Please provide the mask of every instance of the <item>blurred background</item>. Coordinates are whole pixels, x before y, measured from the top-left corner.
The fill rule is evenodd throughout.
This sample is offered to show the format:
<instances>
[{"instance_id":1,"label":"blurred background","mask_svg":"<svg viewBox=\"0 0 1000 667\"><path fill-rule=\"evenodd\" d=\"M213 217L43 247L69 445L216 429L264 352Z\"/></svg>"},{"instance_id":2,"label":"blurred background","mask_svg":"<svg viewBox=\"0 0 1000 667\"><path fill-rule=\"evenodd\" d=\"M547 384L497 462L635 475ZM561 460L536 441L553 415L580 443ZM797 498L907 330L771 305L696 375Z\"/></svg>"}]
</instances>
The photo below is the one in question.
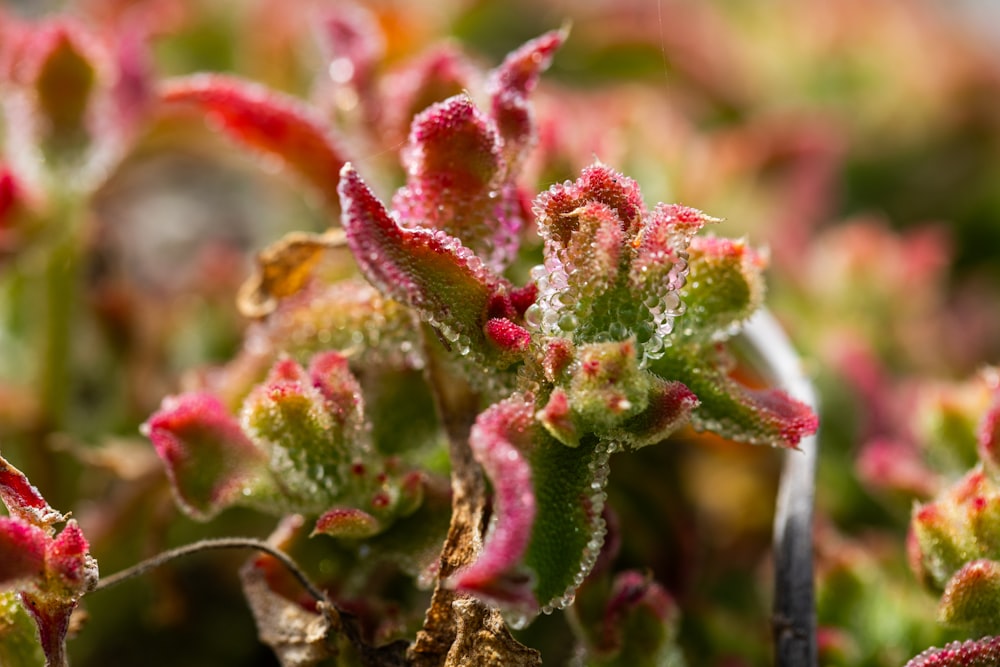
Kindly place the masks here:
<instances>
[{"instance_id":1,"label":"blurred background","mask_svg":"<svg viewBox=\"0 0 1000 667\"><path fill-rule=\"evenodd\" d=\"M83 0L70 4L39 0L4 0L3 12L28 19L66 10L103 31L141 16L157 78L208 70L238 74L310 101L327 114L355 160L378 175L383 194L403 182L397 159L407 121L402 109L385 108L373 130L370 89L389 102L408 63L445 39L486 69L543 31L569 25L570 35L534 97L541 138L524 180L533 192L572 177L597 158L639 181L649 206L659 201L684 203L726 220L716 230L769 250L769 305L794 340L821 394L821 451L816 529L822 665L890 667L958 635L935 624L936 597L923 591L906 562L906 530L914 500L925 500L975 461L942 426L951 417L964 425L982 401L982 368L1000 362L1000 3L984 0L471 0L358 2L378 37L370 71L344 79L332 65L350 45L322 33L313 17L347 3L318 0ZM267 520L235 509L207 527L177 516L155 459L135 429L179 383L184 370L227 360L238 348L244 325L233 300L254 253L291 229L319 231L331 224L324 211L291 182L249 163L208 131L179 131L165 122L154 127L89 202L99 222L88 271L93 321L79 330L80 340L104 336L80 358L75 429L62 445L104 470L103 477L63 473L58 492L84 523L103 571L110 572L154 549L209 534L267 533ZM691 434L613 462L609 498L622 531L618 566L646 568L675 596L682 613L680 642L690 665L765 665L771 663L769 543L780 455L772 452ZM257 642L235 578L239 558L220 564L197 561L87 602L95 622L70 645L74 664L277 664ZM543 648L547 664L566 664L567 620L556 613L523 632L524 642ZM106 369L127 348L131 371L109 376ZM131 448L127 458L98 458L112 445ZM21 372L16 359L0 362L7 379ZM22 452L24 468L44 467ZM119 532L133 521L130 540Z\"/></svg>"}]
</instances>

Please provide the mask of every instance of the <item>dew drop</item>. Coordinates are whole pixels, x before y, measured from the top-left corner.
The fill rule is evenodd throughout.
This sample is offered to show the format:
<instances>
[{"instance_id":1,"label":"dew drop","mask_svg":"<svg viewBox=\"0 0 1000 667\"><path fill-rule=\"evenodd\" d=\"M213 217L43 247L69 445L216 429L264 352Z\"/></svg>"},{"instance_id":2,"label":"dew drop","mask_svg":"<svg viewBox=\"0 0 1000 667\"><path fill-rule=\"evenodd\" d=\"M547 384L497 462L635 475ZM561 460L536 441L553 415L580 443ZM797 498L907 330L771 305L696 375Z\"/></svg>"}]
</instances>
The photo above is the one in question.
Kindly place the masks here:
<instances>
[{"instance_id":1,"label":"dew drop","mask_svg":"<svg viewBox=\"0 0 1000 667\"><path fill-rule=\"evenodd\" d=\"M558 327L565 332L573 332L579 325L579 321L577 317L571 313L567 313L558 319Z\"/></svg>"},{"instance_id":2,"label":"dew drop","mask_svg":"<svg viewBox=\"0 0 1000 667\"><path fill-rule=\"evenodd\" d=\"M541 324L543 310L541 306L536 303L528 307L525 312L524 317L525 322L529 327L538 328Z\"/></svg>"}]
</instances>

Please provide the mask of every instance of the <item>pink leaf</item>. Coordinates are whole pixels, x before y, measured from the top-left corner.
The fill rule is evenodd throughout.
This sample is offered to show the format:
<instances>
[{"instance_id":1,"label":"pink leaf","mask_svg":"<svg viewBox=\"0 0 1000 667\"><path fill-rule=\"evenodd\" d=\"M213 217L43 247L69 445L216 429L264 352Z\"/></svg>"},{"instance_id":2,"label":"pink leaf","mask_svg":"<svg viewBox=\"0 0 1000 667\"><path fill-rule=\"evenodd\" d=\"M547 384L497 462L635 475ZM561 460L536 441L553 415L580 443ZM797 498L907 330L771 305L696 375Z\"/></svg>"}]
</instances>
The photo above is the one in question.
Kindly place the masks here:
<instances>
[{"instance_id":1,"label":"pink leaf","mask_svg":"<svg viewBox=\"0 0 1000 667\"><path fill-rule=\"evenodd\" d=\"M670 640L672 634L671 627L678 621L679 611L676 603L662 586L645 574L631 570L616 575L603 616L599 648L602 652L615 653L623 649L628 641L652 644L643 647L651 654ZM653 626L636 623L648 618ZM651 628L658 628L660 632L650 633ZM638 631L633 633L628 630Z\"/></svg>"},{"instance_id":2,"label":"pink leaf","mask_svg":"<svg viewBox=\"0 0 1000 667\"><path fill-rule=\"evenodd\" d=\"M407 185L398 191L392 203L403 226L442 229L484 258L493 269L499 271L512 259L518 244L518 235L524 224L518 205L519 196L516 190L504 185L505 166L500 150L500 141L492 124L474 105L466 95L458 95L428 108L414 119L408 143L403 156L408 175Z\"/></svg>"},{"instance_id":3,"label":"pink leaf","mask_svg":"<svg viewBox=\"0 0 1000 667\"><path fill-rule=\"evenodd\" d=\"M485 328L490 318L510 309L509 284L488 269L476 255L455 238L439 230L405 229L393 219L351 166L347 165L342 172L340 187L343 225L349 245L365 277L385 295L413 307L422 319L436 328L444 340L458 351L500 366L506 366L516 359L508 350L500 349L486 337Z\"/></svg>"},{"instance_id":4,"label":"pink leaf","mask_svg":"<svg viewBox=\"0 0 1000 667\"><path fill-rule=\"evenodd\" d=\"M906 667L996 667L1000 662L1000 637L985 637L980 639L949 643L943 648L932 648L923 652L906 663Z\"/></svg>"},{"instance_id":5,"label":"pink leaf","mask_svg":"<svg viewBox=\"0 0 1000 667\"><path fill-rule=\"evenodd\" d=\"M992 403L980 422L977 436L979 457L995 471L1000 471L1000 392L995 392Z\"/></svg>"},{"instance_id":6,"label":"pink leaf","mask_svg":"<svg viewBox=\"0 0 1000 667\"><path fill-rule=\"evenodd\" d=\"M649 391L649 401L647 407L641 412L623 423L618 437L632 448L638 448L661 442L690 421L693 410L700 404L697 397L684 383L658 380L652 382Z\"/></svg>"},{"instance_id":7,"label":"pink leaf","mask_svg":"<svg viewBox=\"0 0 1000 667\"><path fill-rule=\"evenodd\" d=\"M321 45L329 61L328 74L335 84L353 84L362 86L366 85L384 54L386 44L376 17L369 9L357 4L342 4L326 11L320 18Z\"/></svg>"},{"instance_id":8,"label":"pink leaf","mask_svg":"<svg viewBox=\"0 0 1000 667\"><path fill-rule=\"evenodd\" d=\"M387 141L391 142L404 139L413 117L433 104L471 89L476 72L470 61L453 45L445 44L405 64L399 69L391 72L383 78L384 122L388 134Z\"/></svg>"},{"instance_id":9,"label":"pink leaf","mask_svg":"<svg viewBox=\"0 0 1000 667\"><path fill-rule=\"evenodd\" d=\"M603 204L613 211L624 231L636 232L646 210L639 187L635 181L602 164L598 163L583 170L580 177L574 182L554 186L537 197L533 207L538 221L539 231L546 242L546 254L560 255L569 244L572 236L578 227L578 217L572 213L584 205L594 202Z\"/></svg>"},{"instance_id":10,"label":"pink leaf","mask_svg":"<svg viewBox=\"0 0 1000 667\"><path fill-rule=\"evenodd\" d=\"M495 522L485 542L482 554L472 565L456 574L453 583L456 589L472 591L517 606L533 609L537 607L529 578L518 566L527 548L536 512L535 497L532 488L532 474L526 456L533 446L534 424L533 404L523 396L516 395L489 408L477 418L470 436L470 447L494 486L494 504Z\"/></svg>"},{"instance_id":11,"label":"pink leaf","mask_svg":"<svg viewBox=\"0 0 1000 667\"><path fill-rule=\"evenodd\" d=\"M326 512L317 520L313 535L320 533L341 538L363 538L370 537L380 532L384 528L377 518L362 510L354 508L336 508Z\"/></svg>"},{"instance_id":12,"label":"pink leaf","mask_svg":"<svg viewBox=\"0 0 1000 667\"><path fill-rule=\"evenodd\" d=\"M166 399L160 409L143 426L143 432L151 439L158 454L165 464L168 476L183 509L196 518L209 518L242 496L245 490L261 484L267 462L266 456L243 432L239 424L214 395L193 393Z\"/></svg>"},{"instance_id":13,"label":"pink leaf","mask_svg":"<svg viewBox=\"0 0 1000 667\"><path fill-rule=\"evenodd\" d=\"M0 517L0 589L8 589L12 584L19 585L27 579L41 577L45 570L45 552L49 537L46 531L23 521L6 517Z\"/></svg>"},{"instance_id":14,"label":"pink leaf","mask_svg":"<svg viewBox=\"0 0 1000 667\"><path fill-rule=\"evenodd\" d=\"M537 130L527 96L535 89L542 72L549 66L555 52L569 35L566 29L549 32L528 42L507 56L502 64L491 73L487 85L487 90L491 98L491 113L502 138L504 158L512 171L516 171L536 139Z\"/></svg>"},{"instance_id":15,"label":"pink leaf","mask_svg":"<svg viewBox=\"0 0 1000 667\"><path fill-rule=\"evenodd\" d=\"M110 68L108 55L94 37L75 22L60 17L42 24L28 33L21 52L16 76L33 94L32 105L44 120L41 125L56 149L77 148L88 132L88 125L92 119L88 118L94 92L100 84L108 79Z\"/></svg>"},{"instance_id":16,"label":"pink leaf","mask_svg":"<svg viewBox=\"0 0 1000 667\"><path fill-rule=\"evenodd\" d=\"M0 497L7 508L12 517L20 519L34 526L49 528L53 524L64 519L63 515L50 507L35 487L31 485L26 476L0 456Z\"/></svg>"},{"instance_id":17,"label":"pink leaf","mask_svg":"<svg viewBox=\"0 0 1000 667\"><path fill-rule=\"evenodd\" d=\"M161 98L165 103L190 105L197 109L235 141L270 158L279 160L323 194L329 204L336 207L338 174L345 163L343 151L323 118L317 112L297 99L240 78L215 74L200 74L168 80L161 88Z\"/></svg>"},{"instance_id":18,"label":"pink leaf","mask_svg":"<svg viewBox=\"0 0 1000 667\"><path fill-rule=\"evenodd\" d=\"M71 519L57 536L46 546L45 561L46 569L50 577L54 574L68 595L92 590L97 582L96 564L89 554L89 545L76 521Z\"/></svg>"}]
</instances>

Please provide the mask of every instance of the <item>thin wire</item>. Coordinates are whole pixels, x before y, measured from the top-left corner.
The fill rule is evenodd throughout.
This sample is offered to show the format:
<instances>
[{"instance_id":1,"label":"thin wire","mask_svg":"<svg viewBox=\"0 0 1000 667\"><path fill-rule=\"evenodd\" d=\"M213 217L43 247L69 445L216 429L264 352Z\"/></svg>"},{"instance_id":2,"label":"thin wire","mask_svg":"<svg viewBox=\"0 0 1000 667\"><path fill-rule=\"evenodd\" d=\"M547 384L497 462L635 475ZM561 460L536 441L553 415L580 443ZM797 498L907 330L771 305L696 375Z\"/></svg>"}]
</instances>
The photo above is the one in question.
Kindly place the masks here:
<instances>
[{"instance_id":1,"label":"thin wire","mask_svg":"<svg viewBox=\"0 0 1000 667\"><path fill-rule=\"evenodd\" d=\"M207 539L166 551L109 576L100 578L94 591L98 591L111 587L129 579L142 575L175 559L204 551L216 550L249 549L264 552L280 561L303 587L317 602L328 603L326 595L312 582L290 556L266 542L255 538L232 537L228 538Z\"/></svg>"}]
</instances>

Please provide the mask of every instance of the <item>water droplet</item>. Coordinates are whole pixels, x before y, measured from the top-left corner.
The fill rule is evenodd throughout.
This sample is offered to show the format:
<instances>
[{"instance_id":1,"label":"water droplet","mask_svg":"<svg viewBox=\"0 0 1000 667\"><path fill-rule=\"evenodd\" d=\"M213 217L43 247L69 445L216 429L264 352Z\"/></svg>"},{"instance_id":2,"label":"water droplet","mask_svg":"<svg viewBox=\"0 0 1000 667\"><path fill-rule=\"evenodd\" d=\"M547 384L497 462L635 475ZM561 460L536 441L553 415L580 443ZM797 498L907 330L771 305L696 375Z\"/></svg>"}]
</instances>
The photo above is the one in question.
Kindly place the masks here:
<instances>
[{"instance_id":1,"label":"water droplet","mask_svg":"<svg viewBox=\"0 0 1000 667\"><path fill-rule=\"evenodd\" d=\"M525 323L530 327L537 328L541 325L543 309L540 305L536 303L528 307L525 312L524 317Z\"/></svg>"},{"instance_id":2,"label":"water droplet","mask_svg":"<svg viewBox=\"0 0 1000 667\"><path fill-rule=\"evenodd\" d=\"M577 317L571 313L567 313L558 319L558 327L565 332L573 332L579 325L579 321Z\"/></svg>"}]
</instances>

